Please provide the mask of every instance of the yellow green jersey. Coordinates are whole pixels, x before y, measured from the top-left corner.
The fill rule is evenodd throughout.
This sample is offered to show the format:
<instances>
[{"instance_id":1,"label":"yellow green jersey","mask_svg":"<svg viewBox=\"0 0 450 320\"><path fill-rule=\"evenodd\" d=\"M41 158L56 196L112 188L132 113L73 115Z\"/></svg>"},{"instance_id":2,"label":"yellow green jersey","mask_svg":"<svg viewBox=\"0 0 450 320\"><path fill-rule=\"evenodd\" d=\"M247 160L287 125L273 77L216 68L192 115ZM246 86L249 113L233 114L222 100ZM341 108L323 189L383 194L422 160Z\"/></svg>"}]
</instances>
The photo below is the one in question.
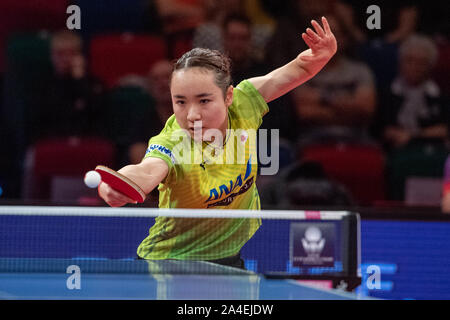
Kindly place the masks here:
<instances>
[{"instance_id":1,"label":"yellow green jersey","mask_svg":"<svg viewBox=\"0 0 450 320\"><path fill-rule=\"evenodd\" d=\"M260 209L260 200L256 186L257 166L256 132L262 122L262 118L268 111L268 106L260 94L248 80L244 80L234 90L232 103L228 109L228 127L223 145L219 147L203 142L197 142L190 138L189 133L181 129L173 115L169 118L160 134L150 139L145 157L155 157L164 160L169 168L168 174L159 186L159 208L191 208L212 209L210 214L214 214L214 209ZM261 223L260 219L245 219L227 218L216 219L206 218L196 219L157 217L149 232L149 236L139 245L137 253L142 259L214 260L235 255L257 230Z\"/></svg>"}]
</instances>

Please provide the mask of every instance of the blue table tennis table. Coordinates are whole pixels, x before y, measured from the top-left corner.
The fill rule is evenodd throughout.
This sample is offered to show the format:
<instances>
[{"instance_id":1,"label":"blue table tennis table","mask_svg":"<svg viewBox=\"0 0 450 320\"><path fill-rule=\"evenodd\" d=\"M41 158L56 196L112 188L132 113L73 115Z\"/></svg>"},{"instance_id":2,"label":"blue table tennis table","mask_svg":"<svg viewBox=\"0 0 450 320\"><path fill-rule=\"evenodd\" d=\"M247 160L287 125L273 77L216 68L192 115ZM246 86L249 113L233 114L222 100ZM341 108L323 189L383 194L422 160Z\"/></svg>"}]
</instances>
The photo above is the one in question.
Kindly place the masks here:
<instances>
[{"instance_id":1,"label":"blue table tennis table","mask_svg":"<svg viewBox=\"0 0 450 320\"><path fill-rule=\"evenodd\" d=\"M162 261L132 260L108 260L17 258L0 258L0 299L27 300L199 300L341 300L366 299L353 293L335 289L321 289L290 279L269 279L260 274L207 262L166 260Z\"/></svg>"}]
</instances>

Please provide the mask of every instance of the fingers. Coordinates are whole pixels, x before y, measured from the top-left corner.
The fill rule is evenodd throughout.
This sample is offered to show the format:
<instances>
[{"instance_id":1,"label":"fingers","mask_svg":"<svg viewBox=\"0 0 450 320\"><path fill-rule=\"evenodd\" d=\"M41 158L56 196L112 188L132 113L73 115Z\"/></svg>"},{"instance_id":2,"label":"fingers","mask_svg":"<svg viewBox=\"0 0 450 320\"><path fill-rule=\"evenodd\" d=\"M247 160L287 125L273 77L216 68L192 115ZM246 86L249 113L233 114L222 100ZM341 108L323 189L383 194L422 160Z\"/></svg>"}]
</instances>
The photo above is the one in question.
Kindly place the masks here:
<instances>
[{"instance_id":1,"label":"fingers","mask_svg":"<svg viewBox=\"0 0 450 320\"><path fill-rule=\"evenodd\" d=\"M124 205L128 203L136 203L136 201L121 193L115 190L105 183L102 183L100 187L99 188L99 195L104 199L106 203L112 207L119 207Z\"/></svg>"},{"instance_id":2,"label":"fingers","mask_svg":"<svg viewBox=\"0 0 450 320\"><path fill-rule=\"evenodd\" d=\"M312 29L308 28L306 30L307 35L309 35L309 36L314 43L316 43L320 41L320 38L319 37Z\"/></svg>"},{"instance_id":3,"label":"fingers","mask_svg":"<svg viewBox=\"0 0 450 320\"><path fill-rule=\"evenodd\" d=\"M305 42L308 46L309 48L314 47L315 43L314 42L311 38L310 36L305 33L302 33L302 37Z\"/></svg>"},{"instance_id":4,"label":"fingers","mask_svg":"<svg viewBox=\"0 0 450 320\"><path fill-rule=\"evenodd\" d=\"M108 196L119 202L132 203L133 203L137 202L127 196L109 187L109 189Z\"/></svg>"},{"instance_id":5,"label":"fingers","mask_svg":"<svg viewBox=\"0 0 450 320\"><path fill-rule=\"evenodd\" d=\"M321 38L325 36L325 33L321 26L314 20L312 20L311 23L314 28L316 32Z\"/></svg>"},{"instance_id":6,"label":"fingers","mask_svg":"<svg viewBox=\"0 0 450 320\"><path fill-rule=\"evenodd\" d=\"M322 22L325 32L325 33L330 34L331 32L332 34L331 29L327 20L325 17L322 17Z\"/></svg>"}]
</instances>

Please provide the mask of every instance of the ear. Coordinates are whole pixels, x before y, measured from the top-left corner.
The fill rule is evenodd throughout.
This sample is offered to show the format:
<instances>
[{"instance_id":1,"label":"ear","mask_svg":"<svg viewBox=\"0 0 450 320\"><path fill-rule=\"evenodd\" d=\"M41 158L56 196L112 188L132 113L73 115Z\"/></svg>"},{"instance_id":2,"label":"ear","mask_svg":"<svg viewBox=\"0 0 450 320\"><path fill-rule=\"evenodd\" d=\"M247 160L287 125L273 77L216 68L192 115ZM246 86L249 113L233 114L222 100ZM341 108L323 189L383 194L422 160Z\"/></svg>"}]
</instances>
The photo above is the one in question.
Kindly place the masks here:
<instances>
[{"instance_id":1,"label":"ear","mask_svg":"<svg viewBox=\"0 0 450 320\"><path fill-rule=\"evenodd\" d=\"M225 100L225 104L227 108L232 104L233 100L233 93L234 87L231 85L230 85L227 90Z\"/></svg>"}]
</instances>

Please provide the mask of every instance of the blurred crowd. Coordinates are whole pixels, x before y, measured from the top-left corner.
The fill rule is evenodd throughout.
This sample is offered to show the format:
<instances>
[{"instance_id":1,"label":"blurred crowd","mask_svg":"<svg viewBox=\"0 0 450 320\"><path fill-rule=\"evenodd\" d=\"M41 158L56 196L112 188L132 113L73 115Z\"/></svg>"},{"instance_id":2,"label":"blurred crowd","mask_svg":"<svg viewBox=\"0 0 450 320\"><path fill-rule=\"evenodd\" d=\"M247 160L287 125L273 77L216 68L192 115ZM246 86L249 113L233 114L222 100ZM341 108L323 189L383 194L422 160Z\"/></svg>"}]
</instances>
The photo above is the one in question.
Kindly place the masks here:
<instances>
[{"instance_id":1,"label":"blurred crowd","mask_svg":"<svg viewBox=\"0 0 450 320\"><path fill-rule=\"evenodd\" d=\"M205 47L226 52L232 60L234 85L247 78L262 75L290 61L307 48L301 37L311 20L326 16L337 39L338 51L326 67L313 79L269 105L270 111L263 119L262 129L279 129L280 141L270 145L280 151L280 170L276 176L260 176L260 189L263 205L281 207L319 205L373 205L391 202L432 205L439 205L444 189L444 168L448 153L449 93L450 52L448 6L442 2L408 1L377 1L381 15L381 29L368 29L367 20L372 14L366 12L372 0L189 0L86 0L72 1L81 8L81 30L70 31L65 28L67 1L44 0L22 3L9 0L0 4L0 20L6 22L0 31L1 60L0 141L2 153L0 160L0 197L13 199L50 198L51 189L42 193L45 184L36 184L40 149L58 150L51 144L65 138L69 149L96 139L112 146L106 154L93 159L93 163L102 161L117 169L126 164L139 162L145 152L149 138L160 132L172 111L169 83L173 60L192 47ZM69 166L76 167L80 151L62 158L63 153L51 154ZM78 171L58 168L54 175L80 175L85 168L78 162ZM94 156L89 150L82 157Z\"/></svg>"}]
</instances>

